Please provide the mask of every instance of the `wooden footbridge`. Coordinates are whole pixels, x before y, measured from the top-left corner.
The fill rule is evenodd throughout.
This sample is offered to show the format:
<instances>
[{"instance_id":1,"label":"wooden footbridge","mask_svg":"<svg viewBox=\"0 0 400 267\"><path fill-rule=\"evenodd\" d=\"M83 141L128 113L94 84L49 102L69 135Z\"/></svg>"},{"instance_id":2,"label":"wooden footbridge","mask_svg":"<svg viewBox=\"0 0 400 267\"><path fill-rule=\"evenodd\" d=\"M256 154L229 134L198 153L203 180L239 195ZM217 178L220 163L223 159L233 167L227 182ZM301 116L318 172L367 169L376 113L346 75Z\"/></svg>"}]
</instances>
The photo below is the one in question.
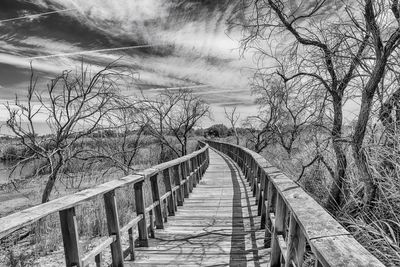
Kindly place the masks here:
<instances>
[{"instance_id":1,"label":"wooden footbridge","mask_svg":"<svg viewBox=\"0 0 400 267\"><path fill-rule=\"evenodd\" d=\"M301 266L312 263L316 266L384 266L363 247L331 216L298 185L256 153L242 147L219 142L208 141L207 144L200 142L199 150L187 156L155 166L139 174L132 175L36 206L0 219L0 239L10 235L22 227L28 226L53 213L59 213L63 241L66 266L266 266ZM103 196L109 234L107 238L86 254L81 253L78 231L79 226L76 219L76 207L97 196ZM120 225L117 199L118 189L134 185L134 193L136 217L125 225ZM146 201L144 185L147 181L151 187L151 201ZM105 257L107 250L112 252L110 258ZM123 242L126 235L128 242Z\"/></svg>"}]
</instances>

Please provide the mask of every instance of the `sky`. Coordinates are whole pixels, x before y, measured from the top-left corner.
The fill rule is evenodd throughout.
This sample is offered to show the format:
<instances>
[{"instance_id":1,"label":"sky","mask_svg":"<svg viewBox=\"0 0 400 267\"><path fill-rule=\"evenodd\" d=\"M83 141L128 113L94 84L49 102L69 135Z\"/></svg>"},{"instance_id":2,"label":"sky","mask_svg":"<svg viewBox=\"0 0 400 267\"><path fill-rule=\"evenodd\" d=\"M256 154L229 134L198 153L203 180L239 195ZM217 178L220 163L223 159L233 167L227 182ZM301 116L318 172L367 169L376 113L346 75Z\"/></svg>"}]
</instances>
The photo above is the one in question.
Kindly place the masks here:
<instances>
[{"instance_id":1,"label":"sky","mask_svg":"<svg viewBox=\"0 0 400 267\"><path fill-rule=\"evenodd\" d=\"M31 63L36 74L39 78L38 86L44 86L48 80L64 70L75 70L81 63L90 64L94 70L103 66L114 60L119 59L119 63L133 68L138 74L139 78L134 86L123 91L128 95L135 95L141 89L150 94L162 88L192 87L195 93L201 95L211 106L213 113L213 120L204 120L203 127L224 121L223 108L236 106L243 118L256 113L256 106L250 91L249 81L254 67L251 56L241 54L239 48L240 32L236 30L229 30L226 21L235 17L236 1L222 0L214 1L206 0L74 0L1 0L0 8L0 121L6 120L7 116L3 104L14 99L15 95L24 96L28 85Z\"/></svg>"}]
</instances>

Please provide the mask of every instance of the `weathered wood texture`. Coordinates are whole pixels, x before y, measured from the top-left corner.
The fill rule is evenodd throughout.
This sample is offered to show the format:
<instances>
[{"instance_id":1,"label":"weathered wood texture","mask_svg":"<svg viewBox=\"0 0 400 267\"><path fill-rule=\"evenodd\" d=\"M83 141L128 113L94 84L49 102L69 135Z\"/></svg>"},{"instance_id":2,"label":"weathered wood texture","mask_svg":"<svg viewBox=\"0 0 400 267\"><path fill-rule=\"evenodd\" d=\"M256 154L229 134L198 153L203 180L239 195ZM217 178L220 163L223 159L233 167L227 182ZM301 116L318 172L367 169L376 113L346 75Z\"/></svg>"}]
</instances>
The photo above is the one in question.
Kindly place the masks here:
<instances>
[{"instance_id":1,"label":"weathered wood texture","mask_svg":"<svg viewBox=\"0 0 400 267\"><path fill-rule=\"evenodd\" d=\"M208 147L205 143L199 142L199 149L191 154L153 167L135 175L131 175L105 183L89 189L70 195L0 218L0 240L21 228L30 225L51 214L59 212L61 224L61 231L63 238L66 266L85 266L93 262L100 267L102 260L102 252L109 247L112 253L112 266L123 266L125 258L130 255L131 260L135 259L134 238L133 228L138 229L138 246L148 246L149 242L148 224L155 225L157 229L162 229L167 215L163 215L162 208L163 203L169 203L170 215L173 215L176 204L176 191L185 192L185 197L189 196L190 185L194 183L195 177L201 178L209 164ZM100 244L85 255L81 255L81 251L79 243L78 228L75 211L75 207L98 196L103 196L106 213L109 238ZM117 189L129 186L134 184L135 196L135 202L137 217L124 226L120 226L116 199ZM151 203L146 206L144 196L143 183L148 180L150 184L151 196ZM120 237L125 234L129 235L129 247L123 251ZM167 179L165 192L161 197L159 189L158 179ZM180 182L172 186L173 177L169 175L177 175L172 170L183 169L180 173ZM199 163L193 166L189 163L195 162Z\"/></svg>"},{"instance_id":2,"label":"weathered wood texture","mask_svg":"<svg viewBox=\"0 0 400 267\"><path fill-rule=\"evenodd\" d=\"M266 266L269 261L269 252L264 247L264 231L259 228L261 217L257 216L258 210L252 191L239 167L229 158L225 155L220 155L210 149L210 164L201 181L197 184L189 198L185 199L183 207L179 207L174 217L170 217L163 230L155 230L156 239L149 239L149 247L135 248L135 262L125 262L125 266Z\"/></svg>"},{"instance_id":3,"label":"weathered wood texture","mask_svg":"<svg viewBox=\"0 0 400 267\"><path fill-rule=\"evenodd\" d=\"M246 148L221 142L207 141L210 146L230 156L241 168L247 179L253 188L254 195L259 208L258 212L262 217L261 229L265 227L265 247L271 247L271 266L301 266L303 258L306 242L309 244L316 259L323 266L385 266L354 239L348 231L343 227L321 206L296 183L290 179L278 169L272 166L260 155Z\"/></svg>"}]
</instances>

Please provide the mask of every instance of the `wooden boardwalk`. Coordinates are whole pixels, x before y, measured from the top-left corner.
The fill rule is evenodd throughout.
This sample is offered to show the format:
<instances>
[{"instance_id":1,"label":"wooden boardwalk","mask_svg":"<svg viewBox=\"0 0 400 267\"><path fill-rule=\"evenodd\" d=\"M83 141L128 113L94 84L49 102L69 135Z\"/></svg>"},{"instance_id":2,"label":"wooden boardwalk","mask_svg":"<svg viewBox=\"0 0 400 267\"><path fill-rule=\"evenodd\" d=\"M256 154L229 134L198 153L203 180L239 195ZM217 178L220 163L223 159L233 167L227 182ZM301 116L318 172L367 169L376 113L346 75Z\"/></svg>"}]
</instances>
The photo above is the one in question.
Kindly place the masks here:
<instances>
[{"instance_id":1,"label":"wooden boardwalk","mask_svg":"<svg viewBox=\"0 0 400 267\"><path fill-rule=\"evenodd\" d=\"M253 194L238 166L227 156L218 154L210 148L210 165L201 181L185 201L183 206L179 207L174 217L168 217L168 221L163 230L156 230L154 239L150 239L150 247L136 248L134 262L125 262L125 266L266 266L269 259L269 250L263 247L265 231L260 229L260 216L257 216L257 208Z\"/></svg>"}]
</instances>

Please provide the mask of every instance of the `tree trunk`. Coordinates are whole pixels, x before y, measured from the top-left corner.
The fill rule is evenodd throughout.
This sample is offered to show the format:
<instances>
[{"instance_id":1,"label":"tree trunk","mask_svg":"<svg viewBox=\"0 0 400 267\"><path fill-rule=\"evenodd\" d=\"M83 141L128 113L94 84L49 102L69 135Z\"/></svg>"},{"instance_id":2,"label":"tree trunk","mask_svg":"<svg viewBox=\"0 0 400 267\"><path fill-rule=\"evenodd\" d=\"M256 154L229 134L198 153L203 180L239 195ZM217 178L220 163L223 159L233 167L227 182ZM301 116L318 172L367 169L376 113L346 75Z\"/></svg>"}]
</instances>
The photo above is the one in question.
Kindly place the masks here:
<instances>
[{"instance_id":1,"label":"tree trunk","mask_svg":"<svg viewBox=\"0 0 400 267\"><path fill-rule=\"evenodd\" d=\"M372 207L372 203L376 198L377 186L369 169L368 163L365 154L362 149L362 146L368 122L374 96L384 72L387 58L383 57L378 60L376 64L373 72L362 93L360 112L358 118L353 137L353 141L352 145L353 155L360 177L364 183L364 191L363 202L366 207Z\"/></svg>"},{"instance_id":2,"label":"tree trunk","mask_svg":"<svg viewBox=\"0 0 400 267\"><path fill-rule=\"evenodd\" d=\"M360 178L364 183L364 189L363 202L366 207L371 207L373 202L376 198L377 186L374 181L373 177L369 169L367 159L365 154L362 148L363 141L365 136L366 128L369 118L374 93L368 93L369 90L364 90L363 92L361 106L356 127L354 133L353 137L352 150L355 163L357 167Z\"/></svg>"},{"instance_id":3,"label":"tree trunk","mask_svg":"<svg viewBox=\"0 0 400 267\"><path fill-rule=\"evenodd\" d=\"M42 203L48 202L52 191L56 181L57 177L57 176L62 165L62 161L63 161L61 156L58 157L56 165L52 170L50 174L43 193L42 196Z\"/></svg>"},{"instance_id":4,"label":"tree trunk","mask_svg":"<svg viewBox=\"0 0 400 267\"><path fill-rule=\"evenodd\" d=\"M338 95L334 95L333 98L334 118L333 123L331 134L332 134L333 146L336 157L336 168L333 182L331 187L327 205L328 210L333 211L337 210L340 206L342 202L343 190L344 183L346 182L346 176L347 160L346 155L342 146L341 140L342 134L342 123L343 119L342 108L342 98Z\"/></svg>"}]
</instances>

